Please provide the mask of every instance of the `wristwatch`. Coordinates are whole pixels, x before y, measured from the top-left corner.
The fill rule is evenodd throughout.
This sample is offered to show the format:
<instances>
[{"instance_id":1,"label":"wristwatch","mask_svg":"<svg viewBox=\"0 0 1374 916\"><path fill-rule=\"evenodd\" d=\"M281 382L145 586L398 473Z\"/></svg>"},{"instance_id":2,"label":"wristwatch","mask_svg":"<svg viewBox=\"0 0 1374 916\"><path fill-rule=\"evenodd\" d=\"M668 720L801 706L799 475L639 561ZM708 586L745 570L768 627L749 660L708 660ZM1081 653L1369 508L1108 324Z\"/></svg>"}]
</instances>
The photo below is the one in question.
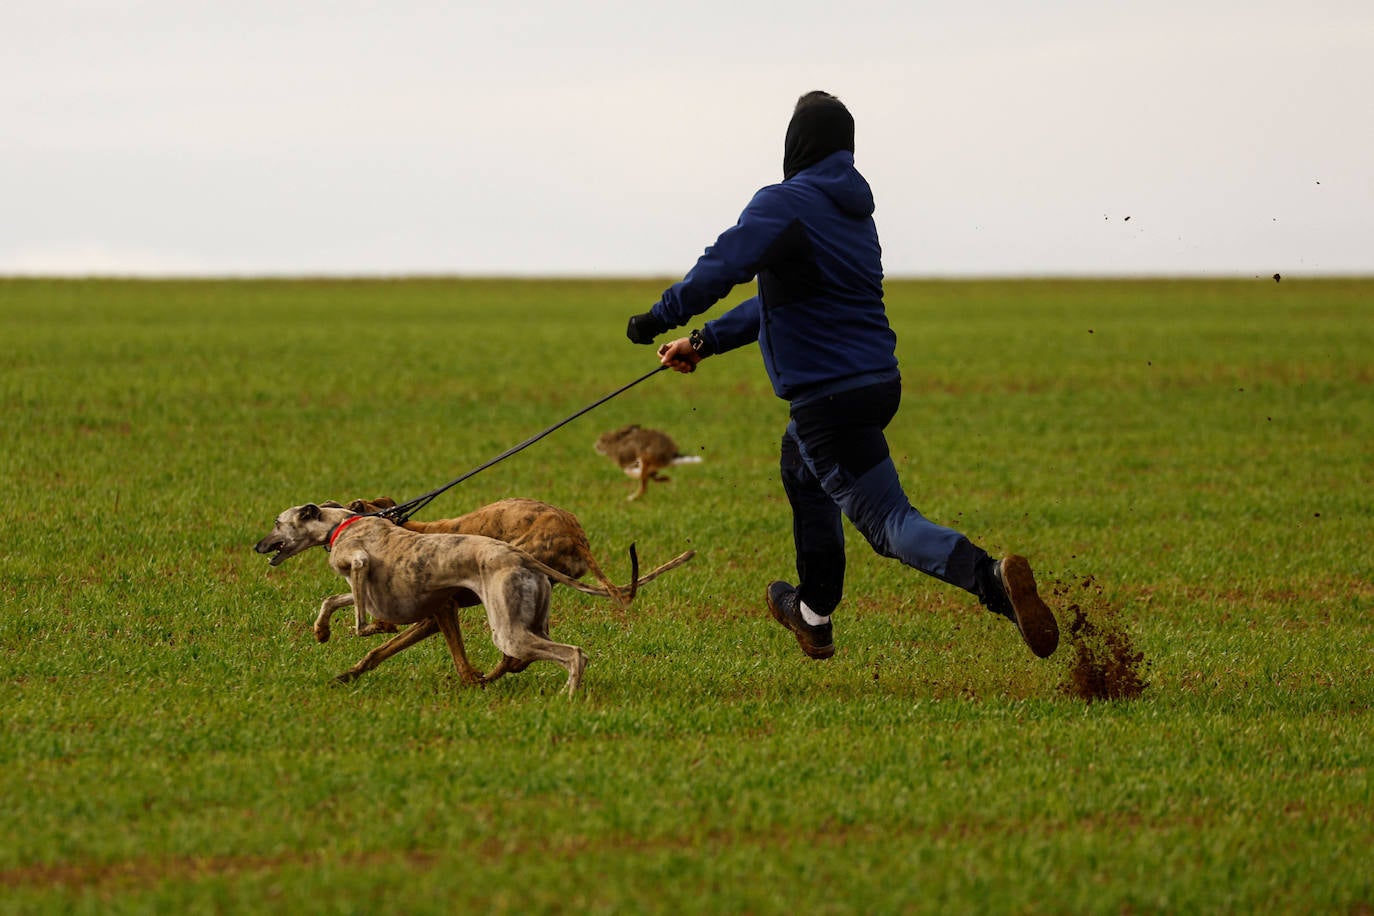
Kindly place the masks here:
<instances>
[{"instance_id":1,"label":"wristwatch","mask_svg":"<svg viewBox=\"0 0 1374 916\"><path fill-rule=\"evenodd\" d=\"M699 329L693 329L689 335L689 344L696 353L701 356L705 356L709 354L703 352L707 344Z\"/></svg>"}]
</instances>

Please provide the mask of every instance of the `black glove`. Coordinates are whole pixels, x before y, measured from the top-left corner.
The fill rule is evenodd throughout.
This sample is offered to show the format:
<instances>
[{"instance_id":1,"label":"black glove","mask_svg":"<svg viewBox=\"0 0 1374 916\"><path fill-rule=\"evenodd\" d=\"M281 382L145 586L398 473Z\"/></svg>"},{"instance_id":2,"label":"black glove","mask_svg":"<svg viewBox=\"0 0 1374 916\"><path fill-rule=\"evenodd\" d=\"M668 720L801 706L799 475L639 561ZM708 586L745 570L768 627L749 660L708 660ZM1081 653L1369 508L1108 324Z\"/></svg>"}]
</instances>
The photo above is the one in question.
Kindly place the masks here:
<instances>
[{"instance_id":1,"label":"black glove","mask_svg":"<svg viewBox=\"0 0 1374 916\"><path fill-rule=\"evenodd\" d=\"M630 318L627 327L627 336L630 341L637 344L652 344L655 337L670 329L650 311Z\"/></svg>"}]
</instances>

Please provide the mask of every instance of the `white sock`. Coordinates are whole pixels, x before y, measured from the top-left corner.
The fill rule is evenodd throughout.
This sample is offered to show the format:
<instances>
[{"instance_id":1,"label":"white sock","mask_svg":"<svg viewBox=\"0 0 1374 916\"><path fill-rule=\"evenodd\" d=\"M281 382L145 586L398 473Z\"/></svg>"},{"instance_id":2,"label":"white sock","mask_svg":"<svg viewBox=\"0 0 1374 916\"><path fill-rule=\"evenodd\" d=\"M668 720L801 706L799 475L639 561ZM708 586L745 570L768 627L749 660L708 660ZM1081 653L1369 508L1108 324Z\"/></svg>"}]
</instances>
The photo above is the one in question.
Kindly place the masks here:
<instances>
[{"instance_id":1,"label":"white sock","mask_svg":"<svg viewBox=\"0 0 1374 916\"><path fill-rule=\"evenodd\" d=\"M828 615L823 617L816 614L803 601L799 603L800 613L805 623L810 626L820 626L830 623L830 618Z\"/></svg>"}]
</instances>

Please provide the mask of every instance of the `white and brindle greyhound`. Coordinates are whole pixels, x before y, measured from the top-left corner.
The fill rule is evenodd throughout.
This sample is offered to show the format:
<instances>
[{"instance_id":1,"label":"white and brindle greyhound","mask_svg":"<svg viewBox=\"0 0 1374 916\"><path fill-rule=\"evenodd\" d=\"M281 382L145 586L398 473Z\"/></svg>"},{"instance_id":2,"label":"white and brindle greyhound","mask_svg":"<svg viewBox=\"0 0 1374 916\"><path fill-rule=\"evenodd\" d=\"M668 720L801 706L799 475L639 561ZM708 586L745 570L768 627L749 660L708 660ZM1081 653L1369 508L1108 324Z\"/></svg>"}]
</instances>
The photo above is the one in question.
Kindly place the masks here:
<instances>
[{"instance_id":1,"label":"white and brindle greyhound","mask_svg":"<svg viewBox=\"0 0 1374 916\"><path fill-rule=\"evenodd\" d=\"M608 592L583 584L502 541L479 535L416 533L379 516L361 515L336 503L308 504L287 509L278 516L271 532L254 546L259 554L272 554L272 567L314 546L327 547L330 566L349 582L359 620L369 617L394 625L420 624L433 619L443 634L460 675L467 664L454 599L473 596L485 607L494 643L503 655L501 670L519 670L533 660L554 660L568 671L567 694L572 697L579 685L588 659L581 648L554 642L547 638L551 580L592 595L607 596Z\"/></svg>"}]
</instances>

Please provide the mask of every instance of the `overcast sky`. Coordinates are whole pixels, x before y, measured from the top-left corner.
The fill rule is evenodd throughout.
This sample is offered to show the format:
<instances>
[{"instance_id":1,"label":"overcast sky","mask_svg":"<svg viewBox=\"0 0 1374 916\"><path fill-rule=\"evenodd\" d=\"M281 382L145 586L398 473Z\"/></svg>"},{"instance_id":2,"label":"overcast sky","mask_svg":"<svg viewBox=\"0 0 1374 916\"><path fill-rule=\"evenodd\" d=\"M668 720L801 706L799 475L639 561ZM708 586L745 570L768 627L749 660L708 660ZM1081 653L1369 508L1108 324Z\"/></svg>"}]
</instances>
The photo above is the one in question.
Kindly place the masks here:
<instances>
[{"instance_id":1,"label":"overcast sky","mask_svg":"<svg viewBox=\"0 0 1374 916\"><path fill-rule=\"evenodd\" d=\"M761 186L780 180L783 132L797 95L819 87L842 97L857 118L857 164L873 186L888 275L1374 274L1374 3L1369 0L921 0L826 2L791 0L423 2L122 0L7 0L0 8L0 274L298 275L302 274L682 275Z\"/></svg>"}]
</instances>

